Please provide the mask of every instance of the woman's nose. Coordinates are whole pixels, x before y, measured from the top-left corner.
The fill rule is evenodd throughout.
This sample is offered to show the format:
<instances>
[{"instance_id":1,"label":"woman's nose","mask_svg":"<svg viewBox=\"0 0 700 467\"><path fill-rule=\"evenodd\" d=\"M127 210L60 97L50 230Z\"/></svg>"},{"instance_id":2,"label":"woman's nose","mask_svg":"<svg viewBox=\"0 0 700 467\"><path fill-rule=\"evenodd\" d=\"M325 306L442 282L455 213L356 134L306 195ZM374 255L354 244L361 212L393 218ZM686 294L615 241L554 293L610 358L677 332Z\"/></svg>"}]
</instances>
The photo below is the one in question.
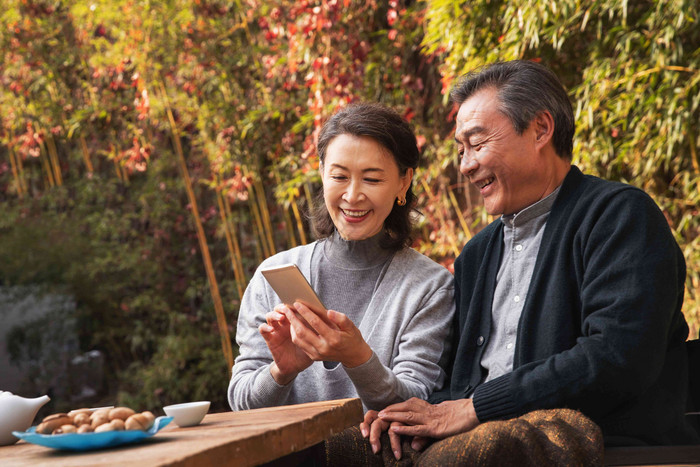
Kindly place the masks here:
<instances>
[{"instance_id":1,"label":"woman's nose","mask_svg":"<svg viewBox=\"0 0 700 467\"><path fill-rule=\"evenodd\" d=\"M355 182L351 182L348 186L343 196L344 200L348 202L355 202L359 200L363 197L363 193L360 184Z\"/></svg>"}]
</instances>

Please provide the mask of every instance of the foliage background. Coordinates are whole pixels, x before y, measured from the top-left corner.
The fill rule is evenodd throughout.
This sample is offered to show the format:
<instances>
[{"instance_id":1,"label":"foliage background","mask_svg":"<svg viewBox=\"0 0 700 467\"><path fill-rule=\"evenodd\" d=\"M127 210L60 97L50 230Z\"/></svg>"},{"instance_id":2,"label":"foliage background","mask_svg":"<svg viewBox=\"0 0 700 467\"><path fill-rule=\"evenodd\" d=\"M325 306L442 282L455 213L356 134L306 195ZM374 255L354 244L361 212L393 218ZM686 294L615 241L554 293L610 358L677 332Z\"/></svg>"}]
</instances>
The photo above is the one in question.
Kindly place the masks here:
<instances>
[{"instance_id":1,"label":"foliage background","mask_svg":"<svg viewBox=\"0 0 700 467\"><path fill-rule=\"evenodd\" d=\"M540 61L556 71L569 91L578 118L574 161L586 172L636 185L648 191L663 209L689 264L684 311L696 338L700 321L700 168L698 119L700 103L700 47L699 6L694 0L429 1L283 0L168 0L95 0L87 3L52 0L4 0L10 5L0 13L0 286L37 285L75 297L79 350L101 349L107 360L106 400L156 410L167 403L200 399L213 400L215 409L224 409L238 305L247 280L263 257L312 240L305 214L319 187L314 141L322 122L338 108L356 100L377 100L395 107L414 125L425 162L414 180L422 216L415 247L448 267L470 236L491 220L459 173L452 138L455 111L447 105L447 93L458 75L490 61L522 58ZM19 340L18 348L38 343Z\"/></svg>"}]
</instances>

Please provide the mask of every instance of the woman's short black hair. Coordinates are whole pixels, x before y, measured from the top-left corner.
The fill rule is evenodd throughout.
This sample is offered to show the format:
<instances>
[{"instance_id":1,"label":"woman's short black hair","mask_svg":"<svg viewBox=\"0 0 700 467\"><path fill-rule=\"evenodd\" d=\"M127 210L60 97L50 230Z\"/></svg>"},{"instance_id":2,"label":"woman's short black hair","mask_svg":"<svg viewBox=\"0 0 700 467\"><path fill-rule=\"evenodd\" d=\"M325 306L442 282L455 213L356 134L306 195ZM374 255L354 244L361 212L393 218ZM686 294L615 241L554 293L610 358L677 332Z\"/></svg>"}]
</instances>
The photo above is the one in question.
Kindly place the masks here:
<instances>
[{"instance_id":1,"label":"woman's short black hair","mask_svg":"<svg viewBox=\"0 0 700 467\"><path fill-rule=\"evenodd\" d=\"M385 148L393 157L399 168L400 175L404 176L409 168L416 169L420 158L415 135L409 123L395 111L384 105L376 103L357 103L344 108L332 116L322 127L317 144L317 151L322 169L325 159L327 149L333 139L344 134L359 137L369 137ZM381 243L384 248L398 250L412 244L412 211L415 207L416 199L411 183L406 193L406 205L400 206L395 203L392 210L384 222L385 237ZM314 232L318 238L329 237L336 228L325 205L322 190L317 197L312 217Z\"/></svg>"}]
</instances>

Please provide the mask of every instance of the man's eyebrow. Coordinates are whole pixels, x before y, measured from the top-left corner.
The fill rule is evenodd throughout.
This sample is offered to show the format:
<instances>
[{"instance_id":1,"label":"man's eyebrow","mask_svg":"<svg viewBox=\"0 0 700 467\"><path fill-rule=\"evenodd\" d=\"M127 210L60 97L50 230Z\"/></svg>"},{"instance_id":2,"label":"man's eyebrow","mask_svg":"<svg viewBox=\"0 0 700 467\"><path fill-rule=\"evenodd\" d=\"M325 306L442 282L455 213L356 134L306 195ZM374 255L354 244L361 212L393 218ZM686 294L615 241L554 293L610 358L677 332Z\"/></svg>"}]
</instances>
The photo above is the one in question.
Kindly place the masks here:
<instances>
[{"instance_id":1,"label":"man's eyebrow","mask_svg":"<svg viewBox=\"0 0 700 467\"><path fill-rule=\"evenodd\" d=\"M465 130L455 135L455 141L459 144L461 144L463 140L465 140L475 134L482 133L486 131L484 127L480 126L476 126L466 130ZM458 140L458 135L462 138L461 142L459 138Z\"/></svg>"}]
</instances>

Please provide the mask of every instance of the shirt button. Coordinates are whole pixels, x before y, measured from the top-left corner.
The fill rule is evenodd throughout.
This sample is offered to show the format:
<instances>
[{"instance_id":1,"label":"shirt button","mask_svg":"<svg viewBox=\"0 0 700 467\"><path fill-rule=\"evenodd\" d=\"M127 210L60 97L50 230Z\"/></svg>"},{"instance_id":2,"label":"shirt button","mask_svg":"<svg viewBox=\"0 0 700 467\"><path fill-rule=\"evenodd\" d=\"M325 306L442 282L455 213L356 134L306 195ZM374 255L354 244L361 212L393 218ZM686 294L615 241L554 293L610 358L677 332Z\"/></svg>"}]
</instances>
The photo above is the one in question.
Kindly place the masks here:
<instances>
[{"instance_id":1,"label":"shirt button","mask_svg":"<svg viewBox=\"0 0 700 467\"><path fill-rule=\"evenodd\" d=\"M506 349L512 349L513 347L513 343L508 343L506 347L508 348Z\"/></svg>"},{"instance_id":2,"label":"shirt button","mask_svg":"<svg viewBox=\"0 0 700 467\"><path fill-rule=\"evenodd\" d=\"M477 340L477 345L481 346L484 342L484 338L483 336L479 336Z\"/></svg>"},{"instance_id":3,"label":"shirt button","mask_svg":"<svg viewBox=\"0 0 700 467\"><path fill-rule=\"evenodd\" d=\"M521 300L520 299L519 295L516 295L513 300L515 300L513 301L517 303Z\"/></svg>"},{"instance_id":4,"label":"shirt button","mask_svg":"<svg viewBox=\"0 0 700 467\"><path fill-rule=\"evenodd\" d=\"M515 246L515 250L518 251L522 251L523 247L521 244L519 244Z\"/></svg>"}]
</instances>

